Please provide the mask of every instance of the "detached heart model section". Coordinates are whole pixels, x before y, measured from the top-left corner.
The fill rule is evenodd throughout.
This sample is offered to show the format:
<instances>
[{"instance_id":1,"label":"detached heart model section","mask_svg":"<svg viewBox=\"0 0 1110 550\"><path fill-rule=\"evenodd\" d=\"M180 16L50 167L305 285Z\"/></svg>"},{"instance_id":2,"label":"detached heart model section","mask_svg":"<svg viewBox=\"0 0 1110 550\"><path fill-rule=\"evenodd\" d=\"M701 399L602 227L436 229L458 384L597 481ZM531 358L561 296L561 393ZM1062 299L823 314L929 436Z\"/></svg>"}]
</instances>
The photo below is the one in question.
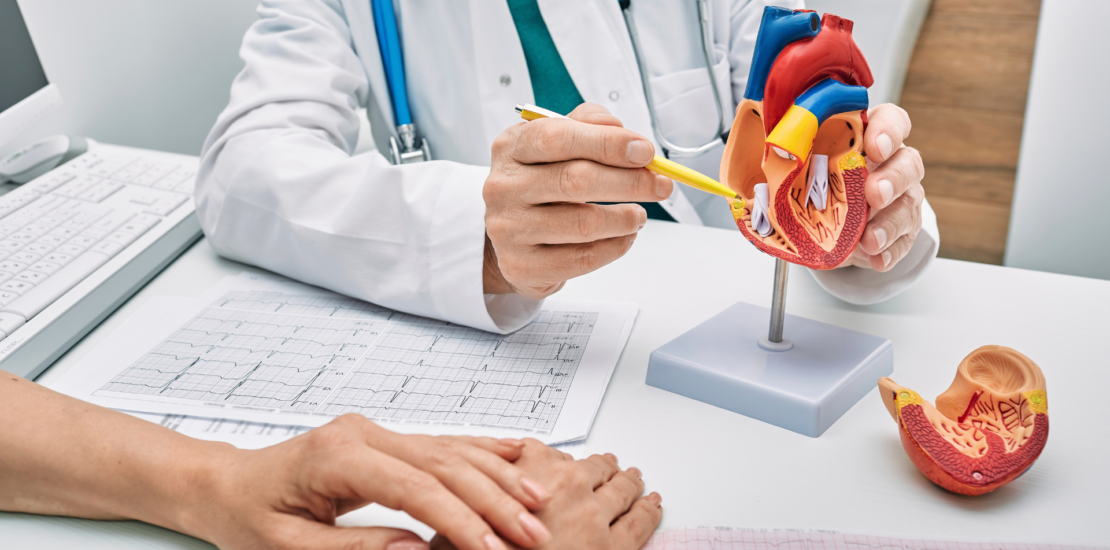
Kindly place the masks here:
<instances>
[{"instance_id":1,"label":"detached heart model section","mask_svg":"<svg viewBox=\"0 0 1110 550\"><path fill-rule=\"evenodd\" d=\"M828 13L821 17L811 11L765 7L744 97L737 110L722 161L721 179L744 200L732 203L732 211L738 227L757 248L773 256L815 269L831 269L844 262L859 242L870 211L863 192L867 172L862 149L868 103L867 87L873 84L871 72L852 36L853 22Z\"/></svg>"},{"instance_id":2,"label":"detached heart model section","mask_svg":"<svg viewBox=\"0 0 1110 550\"><path fill-rule=\"evenodd\" d=\"M990 492L1014 480L1027 470L1040 455L1048 439L1049 421L1045 379L1041 370L1032 360L1015 350L1001 346L984 346L969 354L960 364L954 381L949 389L937 397L934 407L917 393L897 384L889 378L880 378L878 385L886 408L897 424L904 449L917 468L934 483L952 492L972 496Z\"/></svg>"}]
</instances>

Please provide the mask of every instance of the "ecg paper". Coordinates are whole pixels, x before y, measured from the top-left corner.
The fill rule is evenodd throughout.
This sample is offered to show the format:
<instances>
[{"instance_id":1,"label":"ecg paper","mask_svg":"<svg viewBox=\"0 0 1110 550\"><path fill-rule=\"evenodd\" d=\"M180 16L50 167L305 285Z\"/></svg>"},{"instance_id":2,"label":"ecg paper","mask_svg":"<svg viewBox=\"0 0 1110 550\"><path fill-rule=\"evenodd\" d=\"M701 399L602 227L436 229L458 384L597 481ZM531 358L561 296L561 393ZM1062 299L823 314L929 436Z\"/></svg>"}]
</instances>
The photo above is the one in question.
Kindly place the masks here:
<instances>
[{"instance_id":1,"label":"ecg paper","mask_svg":"<svg viewBox=\"0 0 1110 550\"><path fill-rule=\"evenodd\" d=\"M908 539L869 535L847 534L827 531L733 529L694 528L659 532L652 537L642 550L1099 550L1093 547L1087 547L1041 544L947 541Z\"/></svg>"},{"instance_id":2,"label":"ecg paper","mask_svg":"<svg viewBox=\"0 0 1110 550\"><path fill-rule=\"evenodd\" d=\"M193 438L230 443L241 449L259 449L280 443L310 430L305 426L273 424L221 418L208 418L169 414L158 414L129 411L120 411L135 417L149 421ZM553 446L570 454L577 459L584 458L585 439L556 445Z\"/></svg>"},{"instance_id":3,"label":"ecg paper","mask_svg":"<svg viewBox=\"0 0 1110 550\"><path fill-rule=\"evenodd\" d=\"M453 433L515 437L527 435L552 443L584 439L635 319L635 304L549 300L533 322L511 335L496 334L411 315L290 282L243 276L229 279L199 300L152 300L60 381L59 390L98 404L128 411L219 418L286 425L318 426L343 413L359 413L400 432Z\"/></svg>"}]
</instances>

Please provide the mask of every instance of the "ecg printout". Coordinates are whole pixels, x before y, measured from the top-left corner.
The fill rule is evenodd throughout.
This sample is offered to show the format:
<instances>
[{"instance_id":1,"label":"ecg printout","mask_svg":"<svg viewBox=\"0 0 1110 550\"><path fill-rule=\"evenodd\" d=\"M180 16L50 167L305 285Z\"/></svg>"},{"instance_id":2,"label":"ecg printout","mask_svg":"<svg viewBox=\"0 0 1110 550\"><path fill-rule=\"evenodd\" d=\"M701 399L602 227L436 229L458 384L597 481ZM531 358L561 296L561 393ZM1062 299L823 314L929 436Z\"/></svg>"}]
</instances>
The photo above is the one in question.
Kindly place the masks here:
<instances>
[{"instance_id":1,"label":"ecg printout","mask_svg":"<svg viewBox=\"0 0 1110 550\"><path fill-rule=\"evenodd\" d=\"M977 542L907 539L870 535L840 533L828 531L693 528L657 532L641 550L1099 550L1092 547L1085 547L1043 544Z\"/></svg>"},{"instance_id":2,"label":"ecg printout","mask_svg":"<svg viewBox=\"0 0 1110 550\"><path fill-rule=\"evenodd\" d=\"M159 414L130 411L121 411L194 438L229 443L241 449L258 449L280 443L312 429L305 426L274 424L222 418L209 418L170 414ZM584 439L560 444L553 446L579 459L586 458Z\"/></svg>"},{"instance_id":3,"label":"ecg printout","mask_svg":"<svg viewBox=\"0 0 1110 550\"><path fill-rule=\"evenodd\" d=\"M405 425L404 431L498 435L531 435L551 443L585 438L637 311L634 305L593 302L548 302L533 322L511 335L501 335L407 314L293 283L238 277L228 281L188 318L143 309L77 366L73 381L63 379L61 391L110 407L141 412L200 416L280 424L319 425L336 416L354 412L384 423ZM121 366L119 349L127 339L143 341L146 347Z\"/></svg>"}]
</instances>

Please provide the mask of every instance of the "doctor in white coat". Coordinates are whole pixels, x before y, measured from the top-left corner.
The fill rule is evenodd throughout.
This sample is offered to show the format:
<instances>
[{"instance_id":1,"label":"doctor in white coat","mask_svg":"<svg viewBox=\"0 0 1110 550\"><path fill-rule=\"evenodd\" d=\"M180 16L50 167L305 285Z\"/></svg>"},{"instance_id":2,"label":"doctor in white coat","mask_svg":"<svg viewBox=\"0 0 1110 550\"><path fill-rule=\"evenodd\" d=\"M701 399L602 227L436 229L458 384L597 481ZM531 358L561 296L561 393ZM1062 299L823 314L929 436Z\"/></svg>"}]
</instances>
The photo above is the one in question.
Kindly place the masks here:
<instances>
[{"instance_id":1,"label":"doctor in white coat","mask_svg":"<svg viewBox=\"0 0 1110 550\"><path fill-rule=\"evenodd\" d=\"M366 108L377 150L386 150L395 124L369 0L264 0L240 50L246 67L234 82L229 103L206 142L196 192L198 215L210 242L220 254L315 285L400 310L496 332L514 331L530 320L546 296L558 290L566 280L601 267L627 252L647 216L638 204L597 205L590 202L658 202L678 222L735 228L724 202L641 169L658 150L630 37L617 0L538 0L480 0L395 1L413 120L431 145L434 161L394 167L380 152L353 155L360 129L360 108ZM911 130L908 116L897 106L872 107L864 144L871 170L865 189L873 215L849 267L813 273L819 283L837 297L860 305L885 300L913 284L935 256L939 242L934 215L923 198L921 156L901 143ZM661 131L671 143L697 145L714 136L719 120L706 70L696 3L667 0L636 0L633 9ZM768 2L801 9L801 1L709 0L709 33L726 126L744 90L763 8ZM586 102L566 120L520 121L512 106L535 101L533 81L550 69L567 73ZM550 35L549 67L521 44L538 40L517 30L537 27ZM677 159L709 175L717 175L722 146L696 159ZM519 6L532 3L531 16Z\"/></svg>"}]
</instances>

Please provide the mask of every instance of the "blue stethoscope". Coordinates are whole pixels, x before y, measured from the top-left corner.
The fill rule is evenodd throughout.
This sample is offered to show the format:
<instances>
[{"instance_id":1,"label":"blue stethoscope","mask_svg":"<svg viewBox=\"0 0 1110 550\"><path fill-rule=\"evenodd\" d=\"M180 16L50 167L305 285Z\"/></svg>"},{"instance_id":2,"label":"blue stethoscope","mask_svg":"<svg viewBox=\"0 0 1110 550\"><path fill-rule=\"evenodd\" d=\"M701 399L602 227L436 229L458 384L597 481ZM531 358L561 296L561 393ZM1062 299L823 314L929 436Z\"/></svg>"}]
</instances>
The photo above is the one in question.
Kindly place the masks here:
<instances>
[{"instance_id":1,"label":"blue stethoscope","mask_svg":"<svg viewBox=\"0 0 1110 550\"><path fill-rule=\"evenodd\" d=\"M403 61L395 13L392 0L371 0L378 42L389 87L393 112L397 126L397 137L390 136L390 151L393 164L405 164L432 160L428 140L417 135L409 107ZM697 0L698 12L703 52L718 115L718 126L716 134L710 141L695 147L683 147L670 142L660 131L652 93L648 79L647 65L641 53L637 29L631 10L631 0L618 0L628 29L634 53L640 70L641 80L648 108L652 129L666 157L693 157L698 156L724 143L727 137L719 87L713 72L707 0Z\"/></svg>"},{"instance_id":2,"label":"blue stethoscope","mask_svg":"<svg viewBox=\"0 0 1110 550\"><path fill-rule=\"evenodd\" d=\"M405 74L395 12L392 0L371 0L372 8L380 51L389 88L395 123L397 124L397 137L390 136L390 151L392 164L398 165L428 161L432 159L428 140L422 137L418 138L409 107Z\"/></svg>"}]
</instances>

